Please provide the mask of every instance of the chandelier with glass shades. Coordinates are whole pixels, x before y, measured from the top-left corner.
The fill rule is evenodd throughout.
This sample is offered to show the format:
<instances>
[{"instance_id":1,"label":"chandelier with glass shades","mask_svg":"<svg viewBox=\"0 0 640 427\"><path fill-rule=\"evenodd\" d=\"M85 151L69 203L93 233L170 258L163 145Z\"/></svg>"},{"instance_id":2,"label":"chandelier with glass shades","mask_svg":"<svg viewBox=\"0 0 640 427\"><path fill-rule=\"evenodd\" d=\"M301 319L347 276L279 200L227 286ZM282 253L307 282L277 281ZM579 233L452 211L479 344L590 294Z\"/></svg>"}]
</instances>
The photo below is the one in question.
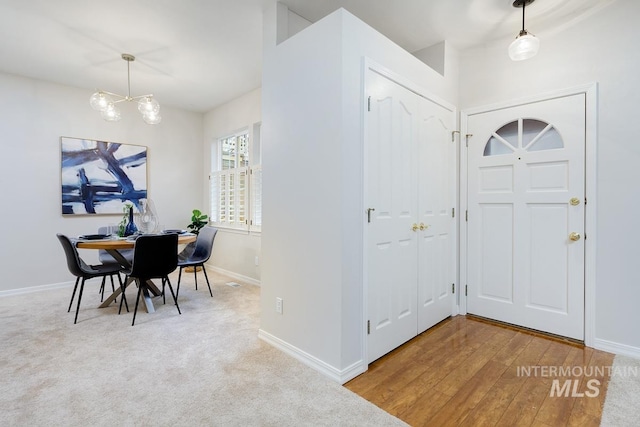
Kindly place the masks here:
<instances>
[{"instance_id":1,"label":"chandelier with glass shades","mask_svg":"<svg viewBox=\"0 0 640 427\"><path fill-rule=\"evenodd\" d=\"M137 101L138 109L142 115L144 121L148 124L157 124L161 122L161 117L159 113L160 105L151 94L136 96L131 97L130 80L130 63L135 60L135 56L124 53L120 56L127 62L127 68L128 90L127 95L122 95L102 90L99 90L90 97L90 104L93 109L101 112L103 119L107 121L119 121L121 118L121 113L116 104L126 101Z\"/></svg>"}]
</instances>

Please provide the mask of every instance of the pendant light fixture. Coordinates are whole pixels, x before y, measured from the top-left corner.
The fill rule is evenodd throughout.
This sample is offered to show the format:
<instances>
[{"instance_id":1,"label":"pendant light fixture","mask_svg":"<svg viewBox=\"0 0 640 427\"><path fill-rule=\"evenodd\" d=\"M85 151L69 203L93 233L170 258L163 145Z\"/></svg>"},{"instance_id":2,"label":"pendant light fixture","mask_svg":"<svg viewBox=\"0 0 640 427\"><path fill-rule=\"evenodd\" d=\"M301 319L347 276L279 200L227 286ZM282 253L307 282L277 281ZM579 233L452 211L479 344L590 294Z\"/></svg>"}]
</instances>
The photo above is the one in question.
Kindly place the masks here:
<instances>
[{"instance_id":1,"label":"pendant light fixture","mask_svg":"<svg viewBox=\"0 0 640 427\"><path fill-rule=\"evenodd\" d=\"M508 50L510 58L514 61L524 60L532 57L536 55L538 51L540 43L539 39L535 37L535 35L528 33L525 27L525 6L534 2L534 0L515 0L512 6L517 8L522 7L522 29L516 37L516 38L510 45Z\"/></svg>"},{"instance_id":2,"label":"pendant light fixture","mask_svg":"<svg viewBox=\"0 0 640 427\"><path fill-rule=\"evenodd\" d=\"M121 95L103 90L99 90L90 97L90 104L93 109L101 112L102 117L107 121L117 121L121 119L121 113L115 104L125 101L137 101L139 111L142 115L144 121L148 124L157 124L161 122L161 117L159 113L160 108L159 104L154 98L152 94L136 96L132 97L130 87L130 63L136 60L133 55L124 53L120 56L127 62L127 68L128 90L127 95Z\"/></svg>"}]
</instances>

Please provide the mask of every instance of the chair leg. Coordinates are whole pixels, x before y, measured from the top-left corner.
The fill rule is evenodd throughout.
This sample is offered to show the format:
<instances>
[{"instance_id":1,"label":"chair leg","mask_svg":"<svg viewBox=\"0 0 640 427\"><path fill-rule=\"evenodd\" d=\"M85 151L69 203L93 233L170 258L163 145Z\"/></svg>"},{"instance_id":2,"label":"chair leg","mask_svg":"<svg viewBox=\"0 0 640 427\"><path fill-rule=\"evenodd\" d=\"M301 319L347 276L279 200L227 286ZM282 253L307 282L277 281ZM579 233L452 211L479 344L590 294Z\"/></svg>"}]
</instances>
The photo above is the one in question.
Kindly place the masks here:
<instances>
[{"instance_id":1,"label":"chair leg","mask_svg":"<svg viewBox=\"0 0 640 427\"><path fill-rule=\"evenodd\" d=\"M71 298L68 310L69 313L75 296L79 281L80 281L80 277L78 276L76 280L74 288L72 294L72 298Z\"/></svg>"},{"instance_id":2,"label":"chair leg","mask_svg":"<svg viewBox=\"0 0 640 427\"><path fill-rule=\"evenodd\" d=\"M208 278L205 267L206 266L202 265L202 269L208 286L210 293L211 297L213 297L212 292Z\"/></svg>"},{"instance_id":3,"label":"chair leg","mask_svg":"<svg viewBox=\"0 0 640 427\"><path fill-rule=\"evenodd\" d=\"M177 301L177 297L173 290L172 286L168 277L166 277L166 281L168 285L176 306L178 310L179 314L181 314L181 312Z\"/></svg>"},{"instance_id":4,"label":"chair leg","mask_svg":"<svg viewBox=\"0 0 640 427\"><path fill-rule=\"evenodd\" d=\"M109 275L112 289L112 293L116 292L115 291L113 276L113 274L111 274ZM117 298L114 298L114 302L118 303L117 302Z\"/></svg>"},{"instance_id":5,"label":"chair leg","mask_svg":"<svg viewBox=\"0 0 640 427\"><path fill-rule=\"evenodd\" d=\"M162 288L163 304L166 304L165 291L165 278L162 278Z\"/></svg>"},{"instance_id":6,"label":"chair leg","mask_svg":"<svg viewBox=\"0 0 640 427\"><path fill-rule=\"evenodd\" d=\"M141 281L139 283L137 279L136 280L136 281L138 285L138 289L135 307L134 312L133 320L132 322L132 326L134 326L136 316L139 303L141 296L142 289L143 285Z\"/></svg>"},{"instance_id":7,"label":"chair leg","mask_svg":"<svg viewBox=\"0 0 640 427\"><path fill-rule=\"evenodd\" d=\"M84 284L85 282L85 278L82 278L81 286L80 287L79 296L77 304L76 314L75 315L74 324L76 324L78 316L79 309L83 292Z\"/></svg>"},{"instance_id":8,"label":"chair leg","mask_svg":"<svg viewBox=\"0 0 640 427\"><path fill-rule=\"evenodd\" d=\"M181 278L181 274L184 267L180 267L179 270L179 275L177 287L176 292L176 298L178 297L179 293Z\"/></svg>"},{"instance_id":9,"label":"chair leg","mask_svg":"<svg viewBox=\"0 0 640 427\"><path fill-rule=\"evenodd\" d=\"M106 279L106 276L103 276L102 279L101 286L99 291L101 294L101 302L103 302L104 295L104 291Z\"/></svg>"},{"instance_id":10,"label":"chair leg","mask_svg":"<svg viewBox=\"0 0 640 427\"><path fill-rule=\"evenodd\" d=\"M118 274L118 278L121 290L121 300L120 302L118 314L122 313L121 312L122 304L124 302L127 312L129 312L128 304L126 298L125 291L126 289L123 283L119 273Z\"/></svg>"},{"instance_id":11,"label":"chair leg","mask_svg":"<svg viewBox=\"0 0 640 427\"><path fill-rule=\"evenodd\" d=\"M193 266L194 274L195 283L195 287L196 291L198 290L197 275L197 267L195 266Z\"/></svg>"}]
</instances>

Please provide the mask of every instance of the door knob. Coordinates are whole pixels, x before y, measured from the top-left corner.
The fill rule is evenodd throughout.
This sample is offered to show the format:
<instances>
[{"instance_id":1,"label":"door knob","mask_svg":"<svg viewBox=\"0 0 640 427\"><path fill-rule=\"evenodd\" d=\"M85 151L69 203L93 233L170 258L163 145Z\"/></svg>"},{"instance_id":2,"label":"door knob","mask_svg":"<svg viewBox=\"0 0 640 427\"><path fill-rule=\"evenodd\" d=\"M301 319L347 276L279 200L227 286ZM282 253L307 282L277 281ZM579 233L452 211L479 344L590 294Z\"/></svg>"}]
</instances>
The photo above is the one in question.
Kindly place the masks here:
<instances>
[{"instance_id":1,"label":"door knob","mask_svg":"<svg viewBox=\"0 0 640 427\"><path fill-rule=\"evenodd\" d=\"M425 230L425 229L429 228L429 225L425 225L424 223L420 223L419 229L421 230Z\"/></svg>"},{"instance_id":2,"label":"door knob","mask_svg":"<svg viewBox=\"0 0 640 427\"><path fill-rule=\"evenodd\" d=\"M576 197L574 197L570 199L570 203L572 206L576 206L580 204L580 199Z\"/></svg>"},{"instance_id":3,"label":"door knob","mask_svg":"<svg viewBox=\"0 0 640 427\"><path fill-rule=\"evenodd\" d=\"M569 239L572 241L576 241L580 240L581 237L580 233L575 232L571 232L569 235Z\"/></svg>"},{"instance_id":4,"label":"door knob","mask_svg":"<svg viewBox=\"0 0 640 427\"><path fill-rule=\"evenodd\" d=\"M419 228L419 227L415 222L412 226L412 231L416 232Z\"/></svg>"}]
</instances>

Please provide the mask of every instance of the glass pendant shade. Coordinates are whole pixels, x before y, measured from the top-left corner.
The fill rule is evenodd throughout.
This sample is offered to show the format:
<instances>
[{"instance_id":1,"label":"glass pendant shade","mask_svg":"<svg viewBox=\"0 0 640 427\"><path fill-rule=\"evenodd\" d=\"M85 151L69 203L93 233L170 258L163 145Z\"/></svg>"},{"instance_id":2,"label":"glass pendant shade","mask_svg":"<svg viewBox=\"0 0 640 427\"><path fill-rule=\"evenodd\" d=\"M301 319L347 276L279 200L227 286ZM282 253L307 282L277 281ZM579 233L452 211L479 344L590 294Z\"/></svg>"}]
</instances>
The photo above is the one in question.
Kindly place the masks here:
<instances>
[{"instance_id":1,"label":"glass pendant shade","mask_svg":"<svg viewBox=\"0 0 640 427\"><path fill-rule=\"evenodd\" d=\"M161 121L161 117L158 113L150 112L145 112L147 113L143 113L143 119L145 123L153 125L155 124L159 124Z\"/></svg>"},{"instance_id":2,"label":"glass pendant shade","mask_svg":"<svg viewBox=\"0 0 640 427\"><path fill-rule=\"evenodd\" d=\"M524 60L532 57L536 55L539 49L540 43L539 39L533 35L526 32L527 31L522 31L510 45L508 50L510 58L514 61Z\"/></svg>"},{"instance_id":3,"label":"glass pendant shade","mask_svg":"<svg viewBox=\"0 0 640 427\"><path fill-rule=\"evenodd\" d=\"M118 121L121 119L121 115L120 111L115 105L113 102L110 102L104 110L102 110L101 114L104 120L109 121Z\"/></svg>"},{"instance_id":4,"label":"glass pendant shade","mask_svg":"<svg viewBox=\"0 0 640 427\"><path fill-rule=\"evenodd\" d=\"M107 108L110 103L113 104L112 100L106 93L99 91L93 94L90 98L90 105L94 110L99 111L103 111Z\"/></svg>"},{"instance_id":5,"label":"glass pendant shade","mask_svg":"<svg viewBox=\"0 0 640 427\"><path fill-rule=\"evenodd\" d=\"M148 113L152 113L157 114L160 108L159 104L152 96L148 96L141 99L138 103L138 109L143 115Z\"/></svg>"}]
</instances>

